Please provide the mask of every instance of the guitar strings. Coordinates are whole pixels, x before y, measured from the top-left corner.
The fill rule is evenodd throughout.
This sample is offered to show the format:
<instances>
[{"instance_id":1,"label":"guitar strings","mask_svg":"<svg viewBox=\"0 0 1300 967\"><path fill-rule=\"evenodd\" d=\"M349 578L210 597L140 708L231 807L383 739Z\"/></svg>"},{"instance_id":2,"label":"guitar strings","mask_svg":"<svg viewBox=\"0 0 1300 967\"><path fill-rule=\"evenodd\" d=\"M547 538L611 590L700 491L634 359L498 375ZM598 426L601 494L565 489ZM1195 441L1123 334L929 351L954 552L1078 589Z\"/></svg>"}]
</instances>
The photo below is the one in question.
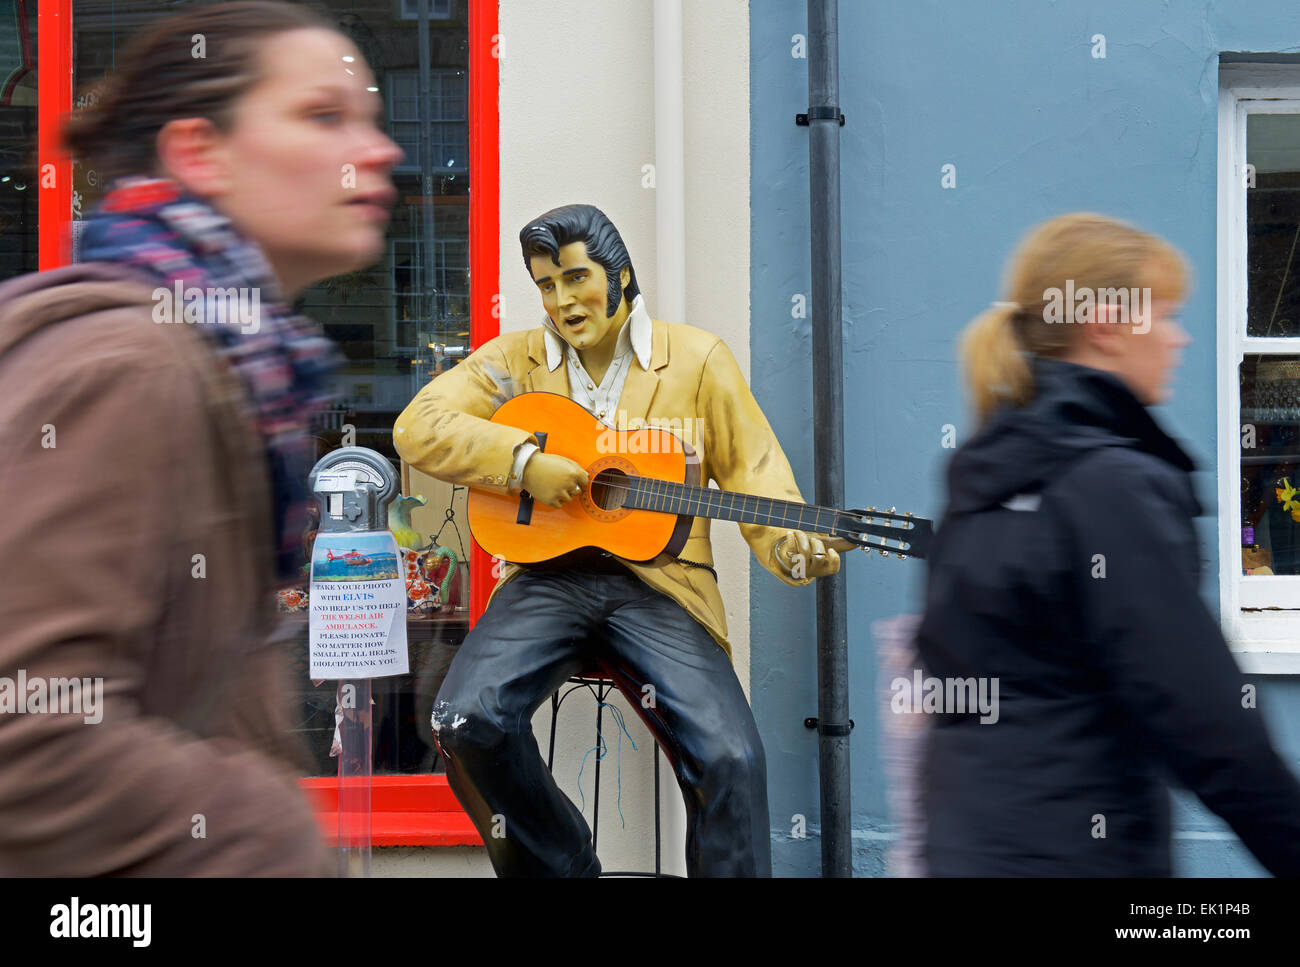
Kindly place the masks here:
<instances>
[{"instance_id":1,"label":"guitar strings","mask_svg":"<svg viewBox=\"0 0 1300 967\"><path fill-rule=\"evenodd\" d=\"M657 499L710 506L711 497L703 496L712 493L720 493L734 504L737 497L742 501L741 513L758 513L744 511L743 500L766 501L773 504L794 505L794 502L748 494L736 494L668 481L661 481L655 478L628 477L638 483L632 486L602 481L601 486L611 490L628 492ZM817 514L824 513L842 516L857 520L857 516L847 511L804 504L800 505ZM682 493L654 492L647 486L659 483L682 489ZM887 520L897 516L883 512L873 513L865 516Z\"/></svg>"},{"instance_id":2,"label":"guitar strings","mask_svg":"<svg viewBox=\"0 0 1300 967\"><path fill-rule=\"evenodd\" d=\"M602 481L601 486L613 491L624 492L663 501L665 505L675 502L684 508L694 505L699 509L712 510L711 489L652 478L628 476L629 484ZM760 515L757 509L748 512L744 508L744 500L766 501L770 504L792 506L793 502L744 494L732 495L728 492L716 491L731 501L734 512L736 496L741 498L740 514L752 517L752 523L799 525L800 530L807 526L800 511L794 519L784 514L765 513L761 515L766 521L759 520ZM859 518L845 511L805 504L801 506L813 511L816 516L813 526L820 532L828 533L839 525L835 518L840 515L856 522ZM877 534L870 534L881 541L898 540L900 545L866 543L870 547L904 550L910 548L910 544L901 538L891 538ZM833 515L831 528L820 528L820 517L823 512ZM680 489L677 493L665 491L657 493L652 488L657 484ZM634 509L657 509L667 513L665 508L629 508ZM886 514L879 519L889 520L890 515ZM888 525L865 525L869 527L892 526ZM721 501L716 509L721 509Z\"/></svg>"}]
</instances>

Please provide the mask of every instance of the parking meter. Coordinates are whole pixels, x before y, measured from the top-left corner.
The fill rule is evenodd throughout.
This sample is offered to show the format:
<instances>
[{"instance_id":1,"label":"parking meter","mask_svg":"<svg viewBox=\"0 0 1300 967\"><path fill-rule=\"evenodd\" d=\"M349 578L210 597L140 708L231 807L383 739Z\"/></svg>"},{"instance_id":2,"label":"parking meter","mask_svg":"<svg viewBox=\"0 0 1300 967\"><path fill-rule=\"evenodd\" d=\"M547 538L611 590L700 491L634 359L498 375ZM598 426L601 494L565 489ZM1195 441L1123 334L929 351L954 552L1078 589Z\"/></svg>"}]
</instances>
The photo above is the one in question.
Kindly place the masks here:
<instances>
[{"instance_id":1,"label":"parking meter","mask_svg":"<svg viewBox=\"0 0 1300 967\"><path fill-rule=\"evenodd\" d=\"M364 447L344 447L329 453L318 461L309 475L310 490L322 501L320 531L341 532L374 532L387 530L387 506L398 495L398 478L389 461L377 452Z\"/></svg>"},{"instance_id":2,"label":"parking meter","mask_svg":"<svg viewBox=\"0 0 1300 967\"><path fill-rule=\"evenodd\" d=\"M389 461L371 449L346 446L320 459L309 475L309 488L321 503L320 523L312 552L309 624L309 677L314 680L338 679L336 718L339 740L338 840L341 875L370 875L372 724L371 678L409 673L406 627L407 594L397 544L387 526L388 504L398 495L398 478Z\"/></svg>"}]
</instances>

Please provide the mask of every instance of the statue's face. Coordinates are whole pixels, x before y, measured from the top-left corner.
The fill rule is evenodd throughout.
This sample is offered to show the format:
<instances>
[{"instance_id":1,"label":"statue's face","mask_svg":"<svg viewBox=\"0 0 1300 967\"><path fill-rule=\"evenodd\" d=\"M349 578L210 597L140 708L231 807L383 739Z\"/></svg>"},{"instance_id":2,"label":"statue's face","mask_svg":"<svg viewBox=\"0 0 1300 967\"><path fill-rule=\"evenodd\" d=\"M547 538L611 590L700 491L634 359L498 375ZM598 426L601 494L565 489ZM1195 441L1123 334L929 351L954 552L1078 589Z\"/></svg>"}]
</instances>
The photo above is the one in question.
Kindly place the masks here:
<instances>
[{"instance_id":1,"label":"statue's face","mask_svg":"<svg viewBox=\"0 0 1300 967\"><path fill-rule=\"evenodd\" d=\"M533 256L530 260L530 269L548 315L564 339L577 350L582 351L598 346L608 338L614 338L630 310L626 298L622 299L614 316L607 316L608 284L606 271L597 263L588 257L585 242L577 241L561 247L558 252L559 266L546 254ZM620 273L622 286L626 286L630 277L630 268L624 267Z\"/></svg>"}]
</instances>

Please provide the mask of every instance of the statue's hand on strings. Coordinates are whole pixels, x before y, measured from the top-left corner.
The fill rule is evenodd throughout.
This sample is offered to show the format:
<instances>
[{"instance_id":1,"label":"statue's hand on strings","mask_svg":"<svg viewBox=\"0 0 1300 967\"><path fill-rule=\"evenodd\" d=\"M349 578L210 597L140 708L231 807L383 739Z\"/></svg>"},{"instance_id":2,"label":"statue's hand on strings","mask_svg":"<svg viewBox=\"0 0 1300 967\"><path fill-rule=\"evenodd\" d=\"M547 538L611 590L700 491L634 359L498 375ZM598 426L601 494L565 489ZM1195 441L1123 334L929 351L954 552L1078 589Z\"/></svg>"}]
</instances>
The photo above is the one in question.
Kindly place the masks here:
<instances>
[{"instance_id":1,"label":"statue's hand on strings","mask_svg":"<svg viewBox=\"0 0 1300 967\"><path fill-rule=\"evenodd\" d=\"M549 506L559 508L583 491L588 483L588 475L585 469L574 461L561 455L536 452L527 461L522 478L522 487L535 499Z\"/></svg>"}]
</instances>

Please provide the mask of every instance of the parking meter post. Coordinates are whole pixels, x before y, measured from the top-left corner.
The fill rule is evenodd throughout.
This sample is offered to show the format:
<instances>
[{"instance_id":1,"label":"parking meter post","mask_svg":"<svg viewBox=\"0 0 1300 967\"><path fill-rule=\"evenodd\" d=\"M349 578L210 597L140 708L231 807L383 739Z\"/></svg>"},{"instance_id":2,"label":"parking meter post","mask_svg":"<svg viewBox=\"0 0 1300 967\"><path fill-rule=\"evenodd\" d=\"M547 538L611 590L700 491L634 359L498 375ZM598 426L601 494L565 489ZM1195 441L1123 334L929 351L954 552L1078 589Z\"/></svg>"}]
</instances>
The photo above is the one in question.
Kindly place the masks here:
<instances>
[{"instance_id":1,"label":"parking meter post","mask_svg":"<svg viewBox=\"0 0 1300 967\"><path fill-rule=\"evenodd\" d=\"M339 758L338 829L339 875L346 877L369 877L371 872L372 816L371 788L373 740L372 721L373 717L371 679L354 679L339 683L341 690L350 688L355 700L355 709L344 709L344 719L340 731L342 749Z\"/></svg>"},{"instance_id":2,"label":"parking meter post","mask_svg":"<svg viewBox=\"0 0 1300 967\"><path fill-rule=\"evenodd\" d=\"M363 576L381 558L391 553L394 564L398 564L396 543L387 529L387 508L398 492L398 477L387 459L369 448L347 447L329 453L316 464L309 477L309 487L322 503L317 543L346 534L352 542L360 544L362 536L383 549L381 554L362 554L354 549L348 553L345 567L360 566L356 573ZM349 677L338 681L336 722L340 747L338 773L338 825L339 875L365 878L371 872L373 736L372 680L367 677ZM313 552L312 597L317 595L317 564L326 559ZM405 622L404 595L402 609L392 620ZM330 588L346 589L346 582L341 581ZM400 642L405 649L404 623ZM313 609L311 621L316 621L317 609ZM390 627L390 639L396 636Z\"/></svg>"}]
</instances>

